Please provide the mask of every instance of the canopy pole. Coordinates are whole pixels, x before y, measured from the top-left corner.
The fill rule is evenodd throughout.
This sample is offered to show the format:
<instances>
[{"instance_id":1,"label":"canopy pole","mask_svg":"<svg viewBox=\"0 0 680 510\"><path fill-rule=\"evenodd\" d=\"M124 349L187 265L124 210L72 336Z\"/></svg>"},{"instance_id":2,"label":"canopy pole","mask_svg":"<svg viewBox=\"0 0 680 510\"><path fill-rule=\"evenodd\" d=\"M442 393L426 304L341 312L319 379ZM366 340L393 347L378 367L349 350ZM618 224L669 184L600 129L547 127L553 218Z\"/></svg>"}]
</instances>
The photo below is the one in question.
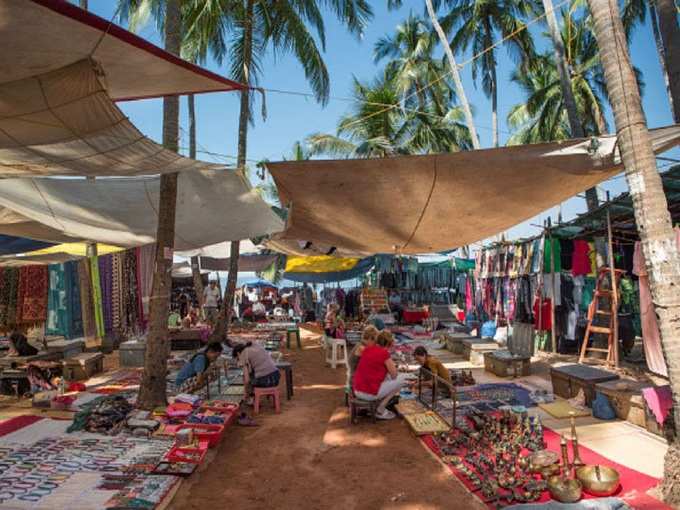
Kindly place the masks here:
<instances>
[{"instance_id":1,"label":"canopy pole","mask_svg":"<svg viewBox=\"0 0 680 510\"><path fill-rule=\"evenodd\" d=\"M556 353L556 339L555 316L555 298L556 292L555 269L555 251L553 243L551 219L549 216L548 221L548 235L550 246L550 270L551 272L550 277L552 280L552 297L550 306L551 322L551 349L553 353Z\"/></svg>"},{"instance_id":2,"label":"canopy pole","mask_svg":"<svg viewBox=\"0 0 680 510\"><path fill-rule=\"evenodd\" d=\"M610 273L612 296L612 333L613 343L612 347L613 360L616 367L619 367L619 349L618 342L619 338L618 329L618 289L613 250L612 230L609 203L609 196L607 196L607 203L608 205L606 213L607 224L608 260L610 268Z\"/></svg>"}]
</instances>

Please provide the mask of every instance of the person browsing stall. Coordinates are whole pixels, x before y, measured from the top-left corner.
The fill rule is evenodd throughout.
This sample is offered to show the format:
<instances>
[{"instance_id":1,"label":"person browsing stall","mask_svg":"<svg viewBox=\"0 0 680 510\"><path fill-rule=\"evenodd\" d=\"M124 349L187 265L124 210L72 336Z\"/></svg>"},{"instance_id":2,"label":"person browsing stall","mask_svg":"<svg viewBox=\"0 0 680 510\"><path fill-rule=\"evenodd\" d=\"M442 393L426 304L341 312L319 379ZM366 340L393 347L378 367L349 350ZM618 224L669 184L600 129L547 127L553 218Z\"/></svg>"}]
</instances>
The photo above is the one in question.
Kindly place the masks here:
<instances>
[{"instance_id":1,"label":"person browsing stall","mask_svg":"<svg viewBox=\"0 0 680 510\"><path fill-rule=\"evenodd\" d=\"M195 354L180 370L175 381L178 388L191 386L190 391L195 388L202 386L205 381L205 374L209 366L220 356L223 351L222 343L217 342L212 342L203 350Z\"/></svg>"},{"instance_id":2,"label":"person browsing stall","mask_svg":"<svg viewBox=\"0 0 680 510\"><path fill-rule=\"evenodd\" d=\"M233 349L232 354L234 359L238 360L238 365L244 368L244 384L251 389L254 388L266 388L278 386L280 379L280 373L271 356L261 345L248 342L243 344L237 344Z\"/></svg>"},{"instance_id":3,"label":"person browsing stall","mask_svg":"<svg viewBox=\"0 0 680 510\"><path fill-rule=\"evenodd\" d=\"M413 355L418 364L433 374L444 380L450 384L452 384L450 373L439 359L433 356L429 355L425 347L419 345L414 351Z\"/></svg>"},{"instance_id":4,"label":"person browsing stall","mask_svg":"<svg viewBox=\"0 0 680 510\"><path fill-rule=\"evenodd\" d=\"M398 374L397 368L389 353L388 348L379 344L366 346L362 351L353 380L353 389L356 396L361 399L371 401L379 400L380 402L376 410L376 417L385 420L393 419L397 416L386 408L392 398L398 395L405 382ZM381 338L383 343L389 344L389 339L386 335ZM382 341L377 337L378 342Z\"/></svg>"},{"instance_id":5,"label":"person browsing stall","mask_svg":"<svg viewBox=\"0 0 680 510\"><path fill-rule=\"evenodd\" d=\"M353 348L348 358L348 388L352 388L354 376L363 351L366 347L375 345L378 337L378 330L372 326L368 326L363 331L360 343Z\"/></svg>"},{"instance_id":6,"label":"person browsing stall","mask_svg":"<svg viewBox=\"0 0 680 510\"><path fill-rule=\"evenodd\" d=\"M211 324L215 324L218 314L219 301L221 296L215 280L211 280L208 287L205 288L203 297L204 299L203 307L206 321L207 321Z\"/></svg>"}]
</instances>

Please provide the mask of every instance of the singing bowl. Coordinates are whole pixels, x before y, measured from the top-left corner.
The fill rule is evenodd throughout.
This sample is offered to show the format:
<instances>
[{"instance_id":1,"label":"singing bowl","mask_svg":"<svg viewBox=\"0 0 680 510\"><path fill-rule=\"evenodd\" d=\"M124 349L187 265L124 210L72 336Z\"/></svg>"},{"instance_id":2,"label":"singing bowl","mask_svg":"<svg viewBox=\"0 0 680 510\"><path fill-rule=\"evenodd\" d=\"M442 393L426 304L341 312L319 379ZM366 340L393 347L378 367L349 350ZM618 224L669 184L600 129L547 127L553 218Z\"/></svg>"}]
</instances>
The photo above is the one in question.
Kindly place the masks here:
<instances>
[{"instance_id":1,"label":"singing bowl","mask_svg":"<svg viewBox=\"0 0 680 510\"><path fill-rule=\"evenodd\" d=\"M539 473L542 469L558 462L559 458L558 454L552 451L546 450L541 451L531 454L528 458L530 472Z\"/></svg>"},{"instance_id":2,"label":"singing bowl","mask_svg":"<svg viewBox=\"0 0 680 510\"><path fill-rule=\"evenodd\" d=\"M558 476L552 476L547 482L549 492L552 498L563 503L574 503L580 500L582 495L582 484L578 480L565 478Z\"/></svg>"},{"instance_id":3,"label":"singing bowl","mask_svg":"<svg viewBox=\"0 0 680 510\"><path fill-rule=\"evenodd\" d=\"M541 469L540 472L542 478L546 480L550 478L555 475L559 474L561 468L559 464L555 463L557 464L552 464Z\"/></svg>"},{"instance_id":4,"label":"singing bowl","mask_svg":"<svg viewBox=\"0 0 680 510\"><path fill-rule=\"evenodd\" d=\"M587 465L576 470L576 477L582 484L585 491L591 495L600 497L605 496L609 496L615 493L619 486L620 480L619 474L615 469L602 465Z\"/></svg>"}]
</instances>

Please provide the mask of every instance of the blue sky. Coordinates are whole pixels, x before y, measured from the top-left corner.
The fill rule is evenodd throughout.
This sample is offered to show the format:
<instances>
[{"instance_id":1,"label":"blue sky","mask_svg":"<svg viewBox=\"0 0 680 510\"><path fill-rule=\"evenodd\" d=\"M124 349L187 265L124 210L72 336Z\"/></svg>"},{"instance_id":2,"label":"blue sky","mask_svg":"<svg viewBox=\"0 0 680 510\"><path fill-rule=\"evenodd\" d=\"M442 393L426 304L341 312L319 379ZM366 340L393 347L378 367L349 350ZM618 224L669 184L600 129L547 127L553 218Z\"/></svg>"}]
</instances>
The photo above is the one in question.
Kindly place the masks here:
<instances>
[{"instance_id":1,"label":"blue sky","mask_svg":"<svg viewBox=\"0 0 680 510\"><path fill-rule=\"evenodd\" d=\"M250 129L248 155L251 160L280 160L291 151L293 143L314 132L334 132L339 117L348 110L348 103L333 98L325 108L306 98L268 92L266 97L268 116L265 123L259 115L260 100L258 96L255 125ZM327 16L327 44L324 56L331 79L331 95L335 97L349 97L353 75L362 80L371 80L381 67L373 63L373 45L379 37L391 32L411 12L423 15L425 3L421 0L405 1L402 10L389 12L382 1L373 2L375 16L361 41L350 35L331 17ZM237 140L238 96L235 92L198 95L196 103L199 150L235 156ZM633 62L642 71L646 85L643 104L650 128L672 124L672 116L649 23L636 30L631 50ZM276 59L269 54L262 63L263 75L259 85L266 88L310 92L301 67L292 57L284 55ZM505 119L512 106L522 101L520 90L508 80L514 65L503 49L499 49L499 111L501 144L509 137ZM146 100L119 104L123 110L146 135L158 140L161 133L162 106L160 100ZM473 84L469 65L463 71L464 86L474 109L477 127L483 148L491 146L491 104ZM549 214L556 220L556 208L507 232L509 238L530 235L538 230L530 225L540 223ZM115 10L114 0L90 0L90 10L110 20ZM584 199L574 198L562 205L563 218L568 219L585 210ZM602 185L601 190L608 190L614 195L626 190L624 178L619 176ZM159 38L154 26L147 26L139 34L157 44ZM186 102L182 100L182 146L188 146L186 126ZM546 47L547 41L540 36L544 27L537 25L532 31L538 38L539 47ZM226 76L227 70L209 62L206 67ZM233 160L215 158L199 152L199 159L228 162ZM614 123L609 112L610 130ZM678 157L678 151L666 155ZM460 57L460 61L466 60L469 55Z\"/></svg>"}]
</instances>

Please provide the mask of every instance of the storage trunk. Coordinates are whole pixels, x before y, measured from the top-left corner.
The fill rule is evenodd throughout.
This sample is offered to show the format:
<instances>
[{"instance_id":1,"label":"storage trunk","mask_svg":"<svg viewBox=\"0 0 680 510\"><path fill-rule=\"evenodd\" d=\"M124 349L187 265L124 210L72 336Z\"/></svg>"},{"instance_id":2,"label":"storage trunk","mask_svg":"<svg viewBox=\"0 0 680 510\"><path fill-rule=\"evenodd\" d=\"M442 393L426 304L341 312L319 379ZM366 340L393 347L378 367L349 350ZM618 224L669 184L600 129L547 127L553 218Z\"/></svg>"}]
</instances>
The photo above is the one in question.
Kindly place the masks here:
<instances>
[{"instance_id":1,"label":"storage trunk","mask_svg":"<svg viewBox=\"0 0 680 510\"><path fill-rule=\"evenodd\" d=\"M103 367L104 355L101 353L84 353L76 356L63 362L63 375L66 380L82 380L87 379L96 374L103 372Z\"/></svg>"},{"instance_id":2,"label":"storage trunk","mask_svg":"<svg viewBox=\"0 0 680 510\"><path fill-rule=\"evenodd\" d=\"M119 355L120 357L120 365L124 367L144 367L144 359L146 347L146 343L136 342L125 342L120 345Z\"/></svg>"},{"instance_id":3,"label":"storage trunk","mask_svg":"<svg viewBox=\"0 0 680 510\"><path fill-rule=\"evenodd\" d=\"M646 427L645 408L641 392L643 388L650 386L650 383L643 383L628 379L622 379L596 384L595 389L607 396L615 411L618 418L625 420L644 428Z\"/></svg>"},{"instance_id":4,"label":"storage trunk","mask_svg":"<svg viewBox=\"0 0 680 510\"><path fill-rule=\"evenodd\" d=\"M580 388L584 390L586 405L590 407L595 395L595 384L619 379L619 376L607 371L586 365L578 364L565 364L551 367L551 376L553 388L553 392L557 395L566 399L573 398L579 393Z\"/></svg>"},{"instance_id":5,"label":"storage trunk","mask_svg":"<svg viewBox=\"0 0 680 510\"><path fill-rule=\"evenodd\" d=\"M484 353L497 350L499 346L492 340L486 339L468 338L463 340L463 356L469 360L473 365L484 365Z\"/></svg>"},{"instance_id":6,"label":"storage trunk","mask_svg":"<svg viewBox=\"0 0 680 510\"><path fill-rule=\"evenodd\" d=\"M503 351L499 350L484 353L484 361L485 371L490 372L500 377L521 376L526 376L530 375L530 357L526 356L517 356L513 355L508 351Z\"/></svg>"}]
</instances>

